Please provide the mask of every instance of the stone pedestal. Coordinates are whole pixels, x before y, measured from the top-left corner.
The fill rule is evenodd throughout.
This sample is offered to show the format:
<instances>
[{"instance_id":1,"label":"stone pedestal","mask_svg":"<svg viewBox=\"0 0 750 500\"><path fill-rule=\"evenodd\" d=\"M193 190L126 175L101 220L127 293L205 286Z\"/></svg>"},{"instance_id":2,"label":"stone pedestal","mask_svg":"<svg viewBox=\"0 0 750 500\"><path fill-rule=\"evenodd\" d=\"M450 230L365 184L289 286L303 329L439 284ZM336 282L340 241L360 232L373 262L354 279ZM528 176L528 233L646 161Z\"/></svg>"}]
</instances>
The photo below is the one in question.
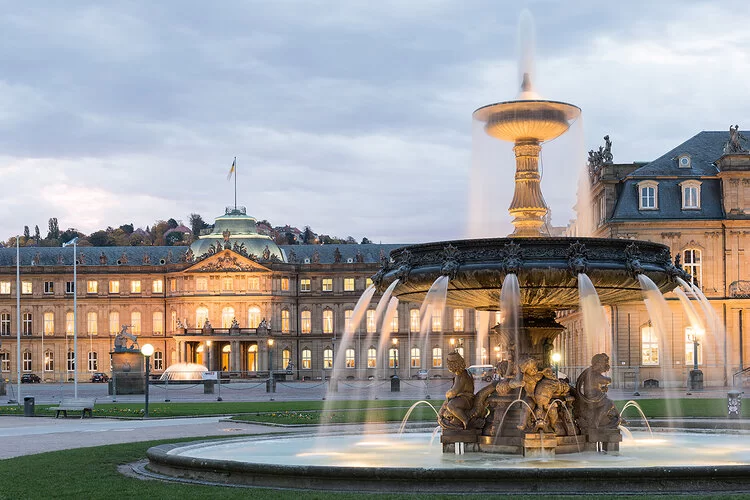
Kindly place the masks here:
<instances>
[{"instance_id":1,"label":"stone pedestal","mask_svg":"<svg viewBox=\"0 0 750 500\"><path fill-rule=\"evenodd\" d=\"M691 390L703 390L704 386L703 372L698 369L694 369L689 371L688 388Z\"/></svg>"},{"instance_id":2,"label":"stone pedestal","mask_svg":"<svg viewBox=\"0 0 750 500\"><path fill-rule=\"evenodd\" d=\"M141 394L145 394L145 364L144 356L138 351L128 351L124 352L111 352L112 366L112 384L114 395Z\"/></svg>"},{"instance_id":3,"label":"stone pedestal","mask_svg":"<svg viewBox=\"0 0 750 500\"><path fill-rule=\"evenodd\" d=\"M465 443L464 447L464 451L479 451L478 440L481 429L458 430L444 429L441 438L442 447L444 453L455 453L455 449L456 443Z\"/></svg>"},{"instance_id":4,"label":"stone pedestal","mask_svg":"<svg viewBox=\"0 0 750 500\"><path fill-rule=\"evenodd\" d=\"M586 442L585 447L586 451L596 451L612 453L619 453L619 444L622 440L622 436L619 429L589 429L584 435Z\"/></svg>"}]
</instances>

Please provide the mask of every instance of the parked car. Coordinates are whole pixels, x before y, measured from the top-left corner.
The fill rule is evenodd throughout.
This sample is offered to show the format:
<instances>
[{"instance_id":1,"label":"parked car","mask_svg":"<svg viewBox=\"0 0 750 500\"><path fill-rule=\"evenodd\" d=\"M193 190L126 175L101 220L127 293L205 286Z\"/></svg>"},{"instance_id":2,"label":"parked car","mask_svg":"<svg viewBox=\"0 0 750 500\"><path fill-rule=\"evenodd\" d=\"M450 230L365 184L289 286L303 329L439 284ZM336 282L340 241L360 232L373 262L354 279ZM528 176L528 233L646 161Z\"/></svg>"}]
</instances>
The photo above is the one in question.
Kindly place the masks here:
<instances>
[{"instance_id":1,"label":"parked car","mask_svg":"<svg viewBox=\"0 0 750 500\"><path fill-rule=\"evenodd\" d=\"M21 379L21 383L39 383L41 382L41 378L37 375L33 373L26 373L22 375Z\"/></svg>"},{"instance_id":2,"label":"parked car","mask_svg":"<svg viewBox=\"0 0 750 500\"><path fill-rule=\"evenodd\" d=\"M95 372L91 377L91 382L101 382L105 383L108 382L109 378L105 373L99 372Z\"/></svg>"},{"instance_id":3,"label":"parked car","mask_svg":"<svg viewBox=\"0 0 750 500\"><path fill-rule=\"evenodd\" d=\"M428 377L428 370L424 369L417 371L417 373L416 378L420 380L426 380Z\"/></svg>"},{"instance_id":4,"label":"parked car","mask_svg":"<svg viewBox=\"0 0 750 500\"><path fill-rule=\"evenodd\" d=\"M473 365L467 368L467 369L474 379L480 379L489 382L493 380L495 373L495 367L492 365Z\"/></svg>"}]
</instances>

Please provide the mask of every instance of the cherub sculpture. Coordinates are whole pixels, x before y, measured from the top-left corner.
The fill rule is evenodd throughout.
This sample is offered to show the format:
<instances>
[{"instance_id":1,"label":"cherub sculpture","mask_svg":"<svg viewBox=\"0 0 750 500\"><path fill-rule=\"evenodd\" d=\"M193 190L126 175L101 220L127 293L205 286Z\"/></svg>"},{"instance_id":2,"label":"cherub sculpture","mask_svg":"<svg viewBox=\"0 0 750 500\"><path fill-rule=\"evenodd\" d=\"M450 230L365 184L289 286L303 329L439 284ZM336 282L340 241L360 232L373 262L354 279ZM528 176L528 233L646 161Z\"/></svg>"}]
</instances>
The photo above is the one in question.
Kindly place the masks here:
<instances>
[{"instance_id":1,"label":"cherub sculpture","mask_svg":"<svg viewBox=\"0 0 750 500\"><path fill-rule=\"evenodd\" d=\"M607 397L608 388L612 380L603 374L610 370L609 358L607 354L601 353L592 357L591 366L584 370L578 378L576 384L576 393L575 410L577 423L583 432L589 429L616 429L621 422L619 414L612 400Z\"/></svg>"}]
</instances>

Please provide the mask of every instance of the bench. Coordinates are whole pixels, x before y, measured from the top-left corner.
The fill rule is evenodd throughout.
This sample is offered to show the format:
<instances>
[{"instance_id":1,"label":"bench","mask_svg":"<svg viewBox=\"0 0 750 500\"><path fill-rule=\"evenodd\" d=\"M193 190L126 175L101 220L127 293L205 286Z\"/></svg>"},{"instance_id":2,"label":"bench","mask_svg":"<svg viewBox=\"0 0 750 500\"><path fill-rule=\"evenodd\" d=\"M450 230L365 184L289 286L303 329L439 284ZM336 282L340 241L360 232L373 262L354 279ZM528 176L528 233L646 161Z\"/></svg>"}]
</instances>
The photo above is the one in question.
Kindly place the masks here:
<instances>
[{"instance_id":1,"label":"bench","mask_svg":"<svg viewBox=\"0 0 750 500\"><path fill-rule=\"evenodd\" d=\"M55 410L57 419L61 412L66 419L67 417L67 411L80 411L82 420L88 412L88 417L92 417L92 412L95 405L95 399L73 398L63 398L62 402L56 407L50 407L49 410Z\"/></svg>"}]
</instances>

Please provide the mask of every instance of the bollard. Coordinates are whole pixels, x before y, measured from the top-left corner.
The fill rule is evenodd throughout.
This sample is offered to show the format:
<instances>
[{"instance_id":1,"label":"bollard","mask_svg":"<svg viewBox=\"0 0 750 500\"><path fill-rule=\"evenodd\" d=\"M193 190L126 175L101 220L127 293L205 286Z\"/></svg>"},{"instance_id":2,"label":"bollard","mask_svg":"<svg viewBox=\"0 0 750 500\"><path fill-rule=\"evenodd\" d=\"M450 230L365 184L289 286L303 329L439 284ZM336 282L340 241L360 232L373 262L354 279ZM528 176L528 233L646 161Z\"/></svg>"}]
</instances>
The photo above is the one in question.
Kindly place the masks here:
<instances>
[{"instance_id":1,"label":"bollard","mask_svg":"<svg viewBox=\"0 0 750 500\"><path fill-rule=\"evenodd\" d=\"M742 404L741 399L742 392L737 390L730 390L727 394L727 402L728 418L732 418L732 419L741 417L741 408Z\"/></svg>"}]
</instances>

